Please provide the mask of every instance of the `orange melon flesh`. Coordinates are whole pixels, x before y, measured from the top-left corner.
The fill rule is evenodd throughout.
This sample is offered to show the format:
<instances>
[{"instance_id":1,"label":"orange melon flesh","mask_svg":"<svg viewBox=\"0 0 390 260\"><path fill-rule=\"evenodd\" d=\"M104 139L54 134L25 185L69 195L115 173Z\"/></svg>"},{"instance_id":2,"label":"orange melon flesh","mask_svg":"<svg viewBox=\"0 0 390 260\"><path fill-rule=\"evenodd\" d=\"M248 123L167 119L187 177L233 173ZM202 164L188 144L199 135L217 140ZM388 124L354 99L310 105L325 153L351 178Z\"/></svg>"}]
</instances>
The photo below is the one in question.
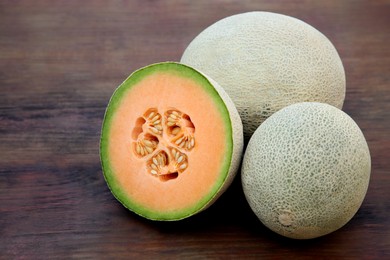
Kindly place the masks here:
<instances>
[{"instance_id":1,"label":"orange melon flesh","mask_svg":"<svg viewBox=\"0 0 390 260\"><path fill-rule=\"evenodd\" d=\"M207 78L195 70L183 65L175 63L160 63L139 70L132 74L114 93L106 112L102 130L101 145L101 157L104 176L113 194L123 205L136 213L149 219L164 220L173 220L185 218L202 210L212 201L222 187L228 175L231 162L233 145L232 128L228 110L222 99ZM160 164L158 170L153 171L153 160L160 152L165 156L166 164ZM173 117L171 111L176 111L183 116L176 120L176 124L191 122L189 127L185 126L169 125L170 121ZM152 131L154 126L149 117L154 117L158 112L160 116L158 120L161 129L158 135ZM179 164L173 154L172 150L180 153L186 161ZM189 136L184 148L177 145L181 136ZM181 132L176 136L172 134L175 127L180 128ZM137 151L137 146L144 147L145 155ZM148 147L143 143L145 139L154 145ZM146 148L152 148L153 152L147 153ZM164 179L165 176L174 176L169 179ZM178 175L168 175L173 173Z\"/></svg>"}]
</instances>

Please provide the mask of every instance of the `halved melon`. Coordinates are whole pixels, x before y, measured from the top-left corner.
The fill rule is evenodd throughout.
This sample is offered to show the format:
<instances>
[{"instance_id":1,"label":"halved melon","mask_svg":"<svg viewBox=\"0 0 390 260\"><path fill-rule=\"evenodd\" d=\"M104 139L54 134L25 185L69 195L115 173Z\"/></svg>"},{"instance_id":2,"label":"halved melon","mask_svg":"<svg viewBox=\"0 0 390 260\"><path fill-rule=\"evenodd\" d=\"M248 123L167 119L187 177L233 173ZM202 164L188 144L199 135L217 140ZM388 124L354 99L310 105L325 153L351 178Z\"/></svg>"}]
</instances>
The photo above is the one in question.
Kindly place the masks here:
<instances>
[{"instance_id":1,"label":"halved melon","mask_svg":"<svg viewBox=\"0 0 390 260\"><path fill-rule=\"evenodd\" d=\"M104 176L109 187L116 198L128 209L146 218L156 220L179 220L195 214L207 208L222 194L232 181L239 167L243 146L243 132L240 117L232 101L218 84L203 74L188 66L172 62L152 64L134 72L117 88L108 105L104 119L101 136L100 153Z\"/></svg>"}]
</instances>

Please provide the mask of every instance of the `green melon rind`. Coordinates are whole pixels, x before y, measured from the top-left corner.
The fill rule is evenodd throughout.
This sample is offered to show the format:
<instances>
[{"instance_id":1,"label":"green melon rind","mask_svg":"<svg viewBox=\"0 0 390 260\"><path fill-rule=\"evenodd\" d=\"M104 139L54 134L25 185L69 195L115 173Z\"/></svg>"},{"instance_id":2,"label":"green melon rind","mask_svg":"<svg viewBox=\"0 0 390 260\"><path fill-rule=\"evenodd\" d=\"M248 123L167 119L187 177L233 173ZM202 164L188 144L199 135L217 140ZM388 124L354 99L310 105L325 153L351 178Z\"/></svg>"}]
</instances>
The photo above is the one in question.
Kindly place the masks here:
<instances>
[{"instance_id":1,"label":"green melon rind","mask_svg":"<svg viewBox=\"0 0 390 260\"><path fill-rule=\"evenodd\" d=\"M233 103L221 87L206 76L189 66L173 62L164 62L149 65L134 72L116 89L109 102L104 116L101 133L100 148L100 155L103 174L108 186L112 193L123 206L141 216L153 220L161 220L170 221L183 219L195 214L207 208L225 191L232 181L238 169L241 157L243 146L243 133L241 121L238 113ZM174 73L179 76L192 79L200 86L204 88L209 95L215 102L222 118L227 131L226 136L226 142L227 146L224 164L222 165L218 180L207 195L202 198L197 204L181 210L166 212L157 212L148 208L146 205L142 205L134 201L125 194L119 184L115 179L113 170L110 163L108 152L109 139L108 138L112 119L122 100L123 95L129 91L138 83L148 76L156 72L165 72Z\"/></svg>"}]
</instances>

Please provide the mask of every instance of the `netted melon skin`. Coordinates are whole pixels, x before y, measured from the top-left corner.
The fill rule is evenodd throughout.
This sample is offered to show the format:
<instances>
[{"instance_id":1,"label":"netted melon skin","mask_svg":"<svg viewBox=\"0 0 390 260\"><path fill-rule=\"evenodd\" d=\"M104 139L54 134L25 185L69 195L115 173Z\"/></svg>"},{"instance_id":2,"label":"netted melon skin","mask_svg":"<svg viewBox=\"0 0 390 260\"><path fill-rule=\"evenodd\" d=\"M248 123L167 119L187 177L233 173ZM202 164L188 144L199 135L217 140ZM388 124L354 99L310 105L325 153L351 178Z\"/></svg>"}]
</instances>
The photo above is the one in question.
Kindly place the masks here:
<instances>
[{"instance_id":1,"label":"netted melon skin","mask_svg":"<svg viewBox=\"0 0 390 260\"><path fill-rule=\"evenodd\" d=\"M312 102L305 102L289 106L277 112L266 120L254 133L247 147L243 161L241 178L244 192L247 200L251 208L263 224L278 234L295 239L308 239L322 236L337 230L348 222L355 214L361 205L365 196L369 182L371 167L371 160L368 145L359 127L347 114L330 105Z\"/></svg>"},{"instance_id":2,"label":"netted melon skin","mask_svg":"<svg viewBox=\"0 0 390 260\"><path fill-rule=\"evenodd\" d=\"M295 18L279 14L267 12L249 12L231 16L221 20L208 27L195 38L186 49L181 59L182 63L192 66L207 74L221 85L232 99L240 114L244 127L244 134L247 140L262 122L275 112L288 105L300 102L311 101L327 103L341 109L344 101L346 80L342 62L333 44L320 32L306 23Z\"/></svg>"}]
</instances>

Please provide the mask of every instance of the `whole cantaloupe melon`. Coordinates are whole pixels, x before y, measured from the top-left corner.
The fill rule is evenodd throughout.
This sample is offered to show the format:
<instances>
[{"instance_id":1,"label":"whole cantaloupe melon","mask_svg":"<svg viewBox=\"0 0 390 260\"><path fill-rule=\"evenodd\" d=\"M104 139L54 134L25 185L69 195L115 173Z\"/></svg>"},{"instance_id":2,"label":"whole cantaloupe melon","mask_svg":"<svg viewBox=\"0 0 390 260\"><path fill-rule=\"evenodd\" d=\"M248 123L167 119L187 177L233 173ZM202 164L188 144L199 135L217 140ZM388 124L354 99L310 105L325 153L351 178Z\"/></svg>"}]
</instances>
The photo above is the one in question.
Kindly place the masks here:
<instances>
[{"instance_id":1,"label":"whole cantaloupe melon","mask_svg":"<svg viewBox=\"0 0 390 260\"><path fill-rule=\"evenodd\" d=\"M271 116L260 125L251 138L245 153L242 168L242 183L244 192L249 205L262 223L275 232L287 237L299 239L315 238L333 232L344 225L352 218L359 208L365 196L368 186L371 167L371 160L368 145L359 127L345 112L327 104L312 102L304 102L285 107Z\"/></svg>"},{"instance_id":2,"label":"whole cantaloupe melon","mask_svg":"<svg viewBox=\"0 0 390 260\"><path fill-rule=\"evenodd\" d=\"M236 105L244 124L244 135L248 139L260 124L269 116L280 109L290 104L307 101L313 101L331 104L341 109L345 98L345 73L340 57L332 44L323 34L303 21L284 15L267 12L249 12L231 16L221 20L208 27L195 38L186 49L181 59L182 63L190 65L202 71L218 82L226 91Z\"/></svg>"}]
</instances>

